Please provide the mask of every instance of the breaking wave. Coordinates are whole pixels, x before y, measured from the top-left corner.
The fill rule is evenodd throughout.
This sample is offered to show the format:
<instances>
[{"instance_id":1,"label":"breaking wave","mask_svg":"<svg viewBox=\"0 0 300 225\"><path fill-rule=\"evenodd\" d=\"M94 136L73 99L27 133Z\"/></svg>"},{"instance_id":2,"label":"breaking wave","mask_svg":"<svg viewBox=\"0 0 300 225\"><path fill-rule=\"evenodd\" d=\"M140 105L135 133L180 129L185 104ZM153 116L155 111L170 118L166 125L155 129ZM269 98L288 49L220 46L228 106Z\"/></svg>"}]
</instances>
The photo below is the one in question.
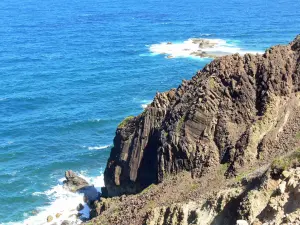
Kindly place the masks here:
<instances>
[{"instance_id":1,"label":"breaking wave","mask_svg":"<svg viewBox=\"0 0 300 225\"><path fill-rule=\"evenodd\" d=\"M264 52L250 50L239 47L237 41L228 41L221 39L213 39L193 38L188 39L182 42L164 42L157 44L153 44L149 46L149 50L152 55L166 55L167 58L190 57L197 58L213 58L226 55L238 53L242 55L248 53L257 54L261 54Z\"/></svg>"},{"instance_id":2,"label":"breaking wave","mask_svg":"<svg viewBox=\"0 0 300 225\"><path fill-rule=\"evenodd\" d=\"M40 207L35 210L36 215L29 216L25 221L4 223L0 225L40 225L47 224L47 217L52 216L54 220L50 222L54 224L56 223L59 224L63 221L66 220L75 224L80 224L82 221L77 218L77 212L76 208L80 203L84 205L84 209L78 212L82 214L82 217L89 218L89 207L84 203L83 198L83 194L73 193L63 188L63 184L64 178L58 179L58 184L46 191L42 192L36 192L31 195L36 196L46 195L50 203L48 206ZM81 174L80 177L84 178L88 182L96 187L99 192L104 185L104 179L103 175L95 177L87 177ZM57 219L56 215L60 215Z\"/></svg>"}]
</instances>

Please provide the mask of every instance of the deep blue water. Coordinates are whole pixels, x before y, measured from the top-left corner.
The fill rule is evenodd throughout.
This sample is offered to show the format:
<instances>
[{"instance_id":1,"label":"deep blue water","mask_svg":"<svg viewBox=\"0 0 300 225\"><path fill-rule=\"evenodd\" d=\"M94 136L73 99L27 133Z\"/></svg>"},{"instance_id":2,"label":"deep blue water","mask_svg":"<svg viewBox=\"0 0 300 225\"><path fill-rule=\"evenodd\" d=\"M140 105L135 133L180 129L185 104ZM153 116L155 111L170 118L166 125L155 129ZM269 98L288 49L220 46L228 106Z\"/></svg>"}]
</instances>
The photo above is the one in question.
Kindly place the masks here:
<instances>
[{"instance_id":1,"label":"deep blue water","mask_svg":"<svg viewBox=\"0 0 300 225\"><path fill-rule=\"evenodd\" d=\"M163 55L152 56L149 51L149 45L169 41L183 41L193 37L217 38L226 40L248 50L264 50L274 44L285 44L292 40L300 31L300 0L271 1L267 0L194 0L186 1L178 0L166 1L152 0L147 1L127 0L123 1L107 0L40 1L36 0L1 0L0 5L0 187L0 223L20 222L29 217L35 208L51 204L47 195L37 195L33 193L46 191L56 185L67 169L82 173L89 177L99 176L103 172L110 149L100 147L112 144L116 126L124 117L142 112L141 105L150 101L157 91L164 91L179 85L182 79L189 79L210 60L185 58L166 59Z\"/></svg>"}]
</instances>

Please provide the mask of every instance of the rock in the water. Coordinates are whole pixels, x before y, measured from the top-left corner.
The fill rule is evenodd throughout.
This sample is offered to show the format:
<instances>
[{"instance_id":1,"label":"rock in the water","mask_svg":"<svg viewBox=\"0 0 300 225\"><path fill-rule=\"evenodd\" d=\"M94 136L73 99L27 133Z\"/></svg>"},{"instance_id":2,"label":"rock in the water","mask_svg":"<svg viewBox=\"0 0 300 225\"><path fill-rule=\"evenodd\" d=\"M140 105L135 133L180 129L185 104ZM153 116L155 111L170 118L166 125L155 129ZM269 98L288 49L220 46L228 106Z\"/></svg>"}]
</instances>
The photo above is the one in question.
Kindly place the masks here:
<instances>
[{"instance_id":1,"label":"rock in the water","mask_svg":"<svg viewBox=\"0 0 300 225\"><path fill-rule=\"evenodd\" d=\"M53 216L49 215L47 218L47 221L48 223L52 221L53 220Z\"/></svg>"},{"instance_id":2,"label":"rock in the water","mask_svg":"<svg viewBox=\"0 0 300 225\"><path fill-rule=\"evenodd\" d=\"M77 206L77 211L81 211L84 207L81 203Z\"/></svg>"},{"instance_id":3,"label":"rock in the water","mask_svg":"<svg viewBox=\"0 0 300 225\"><path fill-rule=\"evenodd\" d=\"M90 204L94 202L94 201L99 199L100 198L100 194L97 189L93 186L86 186L78 190L79 193L83 193L84 195L84 202L88 204Z\"/></svg>"},{"instance_id":4,"label":"rock in the water","mask_svg":"<svg viewBox=\"0 0 300 225\"><path fill-rule=\"evenodd\" d=\"M70 191L75 192L84 187L89 186L89 183L85 180L77 175L71 170L69 170L65 172L65 175L66 181L64 181L64 186L68 188Z\"/></svg>"},{"instance_id":5,"label":"rock in the water","mask_svg":"<svg viewBox=\"0 0 300 225\"><path fill-rule=\"evenodd\" d=\"M62 214L61 213L57 213L56 216L56 218L59 218Z\"/></svg>"}]
</instances>

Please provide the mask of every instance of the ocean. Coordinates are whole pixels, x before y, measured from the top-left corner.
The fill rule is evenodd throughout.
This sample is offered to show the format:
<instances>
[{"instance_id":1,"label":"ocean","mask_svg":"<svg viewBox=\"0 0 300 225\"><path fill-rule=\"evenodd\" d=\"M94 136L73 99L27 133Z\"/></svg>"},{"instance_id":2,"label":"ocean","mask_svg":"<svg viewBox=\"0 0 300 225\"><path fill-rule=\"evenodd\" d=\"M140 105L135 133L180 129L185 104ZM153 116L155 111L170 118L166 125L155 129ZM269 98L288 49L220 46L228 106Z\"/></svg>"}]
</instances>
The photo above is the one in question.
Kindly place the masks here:
<instances>
[{"instance_id":1,"label":"ocean","mask_svg":"<svg viewBox=\"0 0 300 225\"><path fill-rule=\"evenodd\" d=\"M151 0L145 1L127 0L123 1L91 0L40 1L36 0L1 0L0 5L0 181L0 224L46 224L47 215L63 214L57 221L67 218L74 213L74 209L83 197L66 191L61 187L65 171L71 169L83 176L97 187L103 186L103 174L113 141L116 126L127 116L140 114L151 101L157 92L162 92L179 85L183 79L189 79L212 59L195 57L185 53L185 49L191 47L191 38L202 38L218 40L219 45L213 50L242 54L246 52L260 53L274 44L288 44L300 31L300 0L212 0L168 1Z\"/></svg>"}]
</instances>

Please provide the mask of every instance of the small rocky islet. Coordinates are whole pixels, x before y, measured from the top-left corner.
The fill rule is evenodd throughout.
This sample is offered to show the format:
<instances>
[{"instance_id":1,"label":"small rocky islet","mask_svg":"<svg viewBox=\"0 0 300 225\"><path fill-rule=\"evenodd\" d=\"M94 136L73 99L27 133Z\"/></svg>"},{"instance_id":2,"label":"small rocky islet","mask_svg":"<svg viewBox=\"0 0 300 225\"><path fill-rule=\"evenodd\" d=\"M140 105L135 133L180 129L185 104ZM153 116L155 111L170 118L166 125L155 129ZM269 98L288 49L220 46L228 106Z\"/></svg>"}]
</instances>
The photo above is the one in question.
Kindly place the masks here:
<instances>
[{"instance_id":1,"label":"small rocky islet","mask_svg":"<svg viewBox=\"0 0 300 225\"><path fill-rule=\"evenodd\" d=\"M91 199L89 203L91 207L90 218L85 224L156 225L185 225L189 224L206 225L233 225L300 224L300 36L297 36L290 44L271 47L262 55L246 54L242 56L237 54L220 57L208 64L189 81L183 81L179 87L163 93L157 93L152 103L138 116L125 119L117 129L112 150L104 174L105 185L100 196ZM69 182L67 178L65 186L77 192L82 189L80 180ZM68 173L69 177L74 177L72 173ZM95 197L94 192L90 197ZM77 183L80 188L76 188Z\"/></svg>"},{"instance_id":2,"label":"small rocky islet","mask_svg":"<svg viewBox=\"0 0 300 225\"><path fill-rule=\"evenodd\" d=\"M184 51L189 52L189 55L194 57L203 58L209 58L214 59L221 56L227 55L227 53L221 52L214 50L214 48L220 44L217 40L212 39L192 38L188 40L190 40L192 44L194 44L193 48L190 49L190 48L183 49ZM171 59L175 57L171 54L163 53L167 55L166 58ZM173 44L172 42L168 42L166 43L168 46L172 46ZM209 50L209 52L206 51ZM196 48L194 47L197 46Z\"/></svg>"}]
</instances>

